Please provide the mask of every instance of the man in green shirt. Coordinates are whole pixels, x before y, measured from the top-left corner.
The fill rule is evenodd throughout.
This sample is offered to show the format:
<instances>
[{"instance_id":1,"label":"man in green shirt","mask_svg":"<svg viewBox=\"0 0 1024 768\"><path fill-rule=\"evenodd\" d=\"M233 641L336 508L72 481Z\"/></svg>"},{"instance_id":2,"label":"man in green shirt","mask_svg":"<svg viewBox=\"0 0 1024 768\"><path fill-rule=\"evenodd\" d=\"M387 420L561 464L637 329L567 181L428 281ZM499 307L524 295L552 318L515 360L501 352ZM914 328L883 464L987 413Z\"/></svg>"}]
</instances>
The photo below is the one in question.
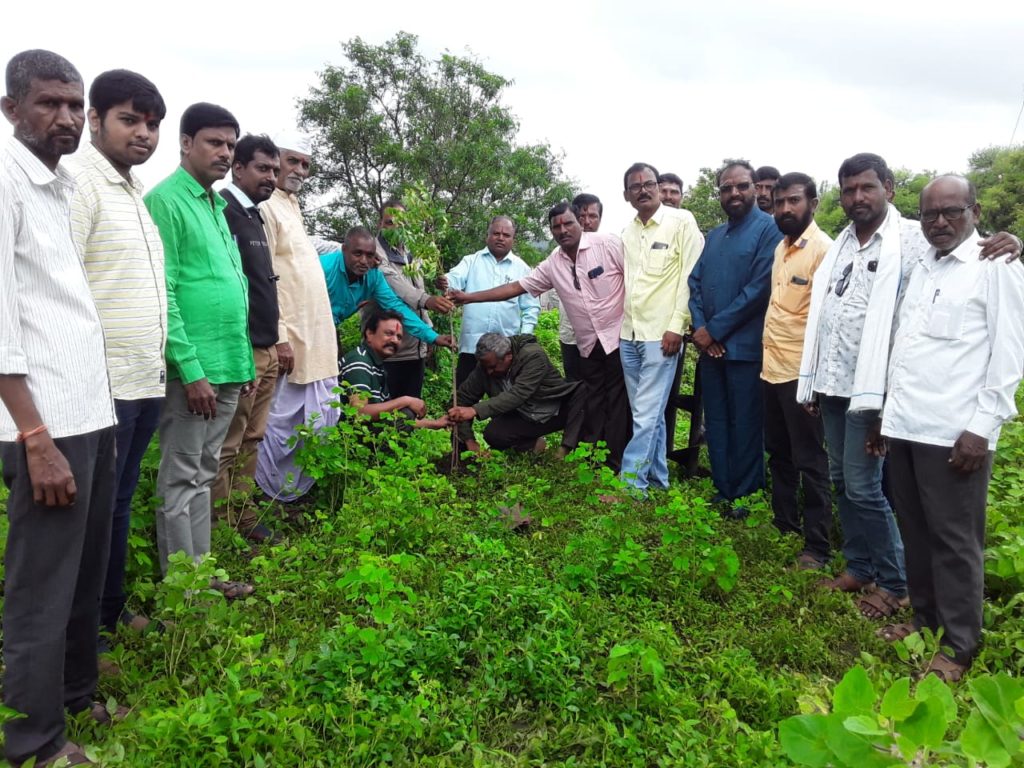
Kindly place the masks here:
<instances>
[{"instance_id":1,"label":"man in green shirt","mask_svg":"<svg viewBox=\"0 0 1024 768\"><path fill-rule=\"evenodd\" d=\"M182 551L197 559L210 551L211 486L217 474L219 454L240 396L248 396L255 371L248 331L248 289L238 250L223 215L225 201L211 187L229 172L240 127L234 117L220 106L200 102L185 109L180 128L181 166L145 196L145 202L159 230L164 247L167 290L167 391L160 427L161 458L156 489L163 502L156 512L157 537L161 568L166 573L169 554ZM252 593L252 586L230 582L216 583L230 598Z\"/></svg>"}]
</instances>

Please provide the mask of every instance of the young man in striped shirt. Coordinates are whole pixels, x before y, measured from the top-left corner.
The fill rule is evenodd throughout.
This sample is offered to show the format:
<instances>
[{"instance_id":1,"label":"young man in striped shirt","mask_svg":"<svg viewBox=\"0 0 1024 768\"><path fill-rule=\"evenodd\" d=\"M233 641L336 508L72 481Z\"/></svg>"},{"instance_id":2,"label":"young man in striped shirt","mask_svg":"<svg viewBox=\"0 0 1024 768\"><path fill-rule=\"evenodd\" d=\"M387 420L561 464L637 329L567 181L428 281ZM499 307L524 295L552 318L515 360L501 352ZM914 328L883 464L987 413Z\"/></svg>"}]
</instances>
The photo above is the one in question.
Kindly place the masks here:
<instances>
[{"instance_id":1,"label":"young man in striped shirt","mask_svg":"<svg viewBox=\"0 0 1024 768\"><path fill-rule=\"evenodd\" d=\"M161 122L167 111L158 89L145 77L124 69L99 74L90 88L88 117L91 141L74 156L72 168L77 186L71 210L72 236L81 256L104 331L108 368L117 417L117 490L113 508L110 554L101 604L101 630L114 634L119 622L141 631L149 622L125 609L124 579L132 498L138 482L141 460L157 428L166 382L164 351L166 336L166 294L162 242L143 200L143 187L131 168L148 161L157 147Z\"/></svg>"}]
</instances>

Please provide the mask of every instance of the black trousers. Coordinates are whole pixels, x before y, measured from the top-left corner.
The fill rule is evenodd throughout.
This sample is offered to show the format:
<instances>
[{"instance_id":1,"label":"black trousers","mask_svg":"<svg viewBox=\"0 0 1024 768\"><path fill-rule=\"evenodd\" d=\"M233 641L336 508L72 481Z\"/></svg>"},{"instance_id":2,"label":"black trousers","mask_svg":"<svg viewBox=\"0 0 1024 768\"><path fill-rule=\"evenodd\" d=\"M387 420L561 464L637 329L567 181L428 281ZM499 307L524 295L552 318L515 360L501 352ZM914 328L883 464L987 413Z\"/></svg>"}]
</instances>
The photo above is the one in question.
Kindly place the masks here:
<instances>
[{"instance_id":1,"label":"black trousers","mask_svg":"<svg viewBox=\"0 0 1024 768\"><path fill-rule=\"evenodd\" d=\"M4 643L4 704L27 716L4 723L5 755L16 766L34 756L42 762L65 745L65 709L76 712L92 705L98 677L97 654L100 599L107 568L113 504L116 491L115 430L111 427L84 435L55 439L55 443L69 463L77 488L76 501L71 507L48 507L34 503L23 444L0 443L4 482L10 490L7 506L9 528L5 554L6 576L3 623Z\"/></svg>"},{"instance_id":2,"label":"black trousers","mask_svg":"<svg viewBox=\"0 0 1024 768\"><path fill-rule=\"evenodd\" d=\"M545 422L539 423L525 418L516 411L500 415L491 419L483 433L484 439L491 448L498 450L512 449L526 452L533 448L538 438L563 429L561 445L569 449L575 448L580 441L585 417L587 395L585 386L576 386L573 392L563 397L558 413Z\"/></svg>"},{"instance_id":3,"label":"black trousers","mask_svg":"<svg viewBox=\"0 0 1024 768\"><path fill-rule=\"evenodd\" d=\"M832 525L832 506L827 453L824 447L824 428L820 416L811 416L796 399L797 384L796 380L779 384L763 382L764 404L765 448L769 455L768 465L772 486L772 505L775 525L781 532L803 534L805 552L824 562L830 558L829 536ZM799 493L802 485L804 498L802 525L799 509Z\"/></svg>"},{"instance_id":4,"label":"black trousers","mask_svg":"<svg viewBox=\"0 0 1024 768\"><path fill-rule=\"evenodd\" d=\"M626 392L623 371L618 348L608 355L599 340L588 357L579 359L580 373L587 399L584 425L580 440L593 443L604 439L609 452L607 462L614 470L620 470L623 452L632 434L632 417Z\"/></svg>"},{"instance_id":5,"label":"black trousers","mask_svg":"<svg viewBox=\"0 0 1024 768\"><path fill-rule=\"evenodd\" d=\"M942 626L944 633L943 644L952 647L957 663L969 665L977 651L981 634L983 602L985 513L993 454L990 450L982 468L967 475L952 469L948 462L952 448L895 439L889 439L890 481L899 527L904 542L907 582L915 625L936 631Z\"/></svg>"},{"instance_id":6,"label":"black trousers","mask_svg":"<svg viewBox=\"0 0 1024 768\"><path fill-rule=\"evenodd\" d=\"M575 381L582 380L582 376L580 364L581 356L577 345L560 342L560 347L562 356L564 375L567 381Z\"/></svg>"},{"instance_id":7,"label":"black trousers","mask_svg":"<svg viewBox=\"0 0 1024 768\"><path fill-rule=\"evenodd\" d=\"M478 362L474 354L460 352L458 356L458 361L456 367L456 388L460 387L469 376L475 368Z\"/></svg>"},{"instance_id":8,"label":"black trousers","mask_svg":"<svg viewBox=\"0 0 1024 768\"><path fill-rule=\"evenodd\" d=\"M394 361L384 362L382 366L386 374L388 389L393 399L405 396L421 398L425 371L425 361L422 357L415 360Z\"/></svg>"}]
</instances>

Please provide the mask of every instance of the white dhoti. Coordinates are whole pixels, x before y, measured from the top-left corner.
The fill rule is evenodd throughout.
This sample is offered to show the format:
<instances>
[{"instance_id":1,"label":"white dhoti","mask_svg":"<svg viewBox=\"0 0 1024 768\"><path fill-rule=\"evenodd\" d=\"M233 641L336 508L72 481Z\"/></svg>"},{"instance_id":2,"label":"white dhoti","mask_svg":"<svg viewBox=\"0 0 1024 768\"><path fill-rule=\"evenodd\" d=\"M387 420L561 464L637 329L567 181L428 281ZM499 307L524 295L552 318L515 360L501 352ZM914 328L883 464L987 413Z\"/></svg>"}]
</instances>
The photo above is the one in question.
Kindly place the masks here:
<instances>
[{"instance_id":1,"label":"white dhoti","mask_svg":"<svg viewBox=\"0 0 1024 768\"><path fill-rule=\"evenodd\" d=\"M308 423L315 416L314 426L318 429L331 428L339 422L340 409L329 405L338 398L333 391L337 386L337 378L333 377L304 384L291 384L286 377L279 377L277 384L264 438L259 445L255 480L263 492L274 499L290 502L306 494L314 484L314 480L304 475L294 459L302 441L288 445L297 426Z\"/></svg>"}]
</instances>

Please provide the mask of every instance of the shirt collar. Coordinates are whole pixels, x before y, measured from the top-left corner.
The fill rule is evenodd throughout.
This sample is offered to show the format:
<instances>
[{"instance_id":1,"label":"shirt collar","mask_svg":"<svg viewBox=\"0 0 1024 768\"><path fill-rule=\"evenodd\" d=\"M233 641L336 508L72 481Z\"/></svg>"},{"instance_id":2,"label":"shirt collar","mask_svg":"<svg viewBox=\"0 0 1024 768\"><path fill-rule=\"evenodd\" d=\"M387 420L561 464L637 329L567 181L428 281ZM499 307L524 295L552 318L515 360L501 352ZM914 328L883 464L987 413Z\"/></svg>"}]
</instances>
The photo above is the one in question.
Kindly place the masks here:
<instances>
[{"instance_id":1,"label":"shirt collar","mask_svg":"<svg viewBox=\"0 0 1024 768\"><path fill-rule=\"evenodd\" d=\"M963 263L978 261L981 249L977 242L981 237L975 228L968 237L956 248L947 255L944 259L951 256ZM930 247L926 258L931 262L935 263L937 250L935 247Z\"/></svg>"},{"instance_id":2,"label":"shirt collar","mask_svg":"<svg viewBox=\"0 0 1024 768\"><path fill-rule=\"evenodd\" d=\"M817 235L819 228L813 218L812 219L809 225L799 237L793 241L787 243L789 248L797 248L802 249Z\"/></svg>"},{"instance_id":3,"label":"shirt collar","mask_svg":"<svg viewBox=\"0 0 1024 768\"><path fill-rule=\"evenodd\" d=\"M122 186L129 185L139 193L143 191L142 184L134 173L129 169L129 176L127 180L116 170L108 158L90 141L81 150L83 161L88 163L100 173L110 184Z\"/></svg>"},{"instance_id":4,"label":"shirt collar","mask_svg":"<svg viewBox=\"0 0 1024 768\"><path fill-rule=\"evenodd\" d=\"M654 212L646 224L641 220L638 213L634 218L634 222L638 224L641 227L650 226L652 221L656 227L661 224L666 212L666 206L660 203L658 207Z\"/></svg>"},{"instance_id":5,"label":"shirt collar","mask_svg":"<svg viewBox=\"0 0 1024 768\"><path fill-rule=\"evenodd\" d=\"M227 204L226 200L211 189L209 192L190 174L180 165L174 173L177 177L179 183L193 196L204 201L207 205L211 203L216 210L222 210Z\"/></svg>"},{"instance_id":6,"label":"shirt collar","mask_svg":"<svg viewBox=\"0 0 1024 768\"><path fill-rule=\"evenodd\" d=\"M379 367L382 367L383 359L379 358L371 347L364 341L358 345L358 348L362 354L370 358L373 363Z\"/></svg>"},{"instance_id":7,"label":"shirt collar","mask_svg":"<svg viewBox=\"0 0 1024 768\"><path fill-rule=\"evenodd\" d=\"M581 253L592 245L592 239L595 233L583 232L577 249L577 261ZM562 247L558 246L557 252L563 256L567 260L572 261L568 255Z\"/></svg>"},{"instance_id":8,"label":"shirt collar","mask_svg":"<svg viewBox=\"0 0 1024 768\"><path fill-rule=\"evenodd\" d=\"M258 207L244 191L232 182L228 182L223 189L230 192L243 207L247 209L252 209Z\"/></svg>"},{"instance_id":9,"label":"shirt collar","mask_svg":"<svg viewBox=\"0 0 1024 768\"><path fill-rule=\"evenodd\" d=\"M40 186L46 186L57 181L73 187L73 178L59 162L55 174L19 140L13 136L8 141L8 151L16 163L25 173L33 184Z\"/></svg>"},{"instance_id":10,"label":"shirt collar","mask_svg":"<svg viewBox=\"0 0 1024 768\"><path fill-rule=\"evenodd\" d=\"M511 261L512 257L516 255L511 250L503 259L499 260L490 252L489 247L486 247L479 252L483 255L486 255L490 257L494 260L496 264L506 263Z\"/></svg>"}]
</instances>

